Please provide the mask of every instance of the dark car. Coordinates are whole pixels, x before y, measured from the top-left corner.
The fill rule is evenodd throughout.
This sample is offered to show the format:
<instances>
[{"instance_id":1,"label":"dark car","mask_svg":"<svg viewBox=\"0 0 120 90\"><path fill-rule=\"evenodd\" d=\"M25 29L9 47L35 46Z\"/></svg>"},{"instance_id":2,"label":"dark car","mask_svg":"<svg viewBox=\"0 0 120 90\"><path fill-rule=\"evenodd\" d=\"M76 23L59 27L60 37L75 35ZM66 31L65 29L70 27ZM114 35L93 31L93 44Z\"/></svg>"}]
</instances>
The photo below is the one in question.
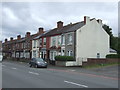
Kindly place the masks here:
<instances>
[{"instance_id":1,"label":"dark car","mask_svg":"<svg viewBox=\"0 0 120 90\"><path fill-rule=\"evenodd\" d=\"M30 67L32 67L32 66L36 68L40 67L44 67L47 68L47 62L45 61L41 58L32 58L29 64L30 64Z\"/></svg>"}]
</instances>

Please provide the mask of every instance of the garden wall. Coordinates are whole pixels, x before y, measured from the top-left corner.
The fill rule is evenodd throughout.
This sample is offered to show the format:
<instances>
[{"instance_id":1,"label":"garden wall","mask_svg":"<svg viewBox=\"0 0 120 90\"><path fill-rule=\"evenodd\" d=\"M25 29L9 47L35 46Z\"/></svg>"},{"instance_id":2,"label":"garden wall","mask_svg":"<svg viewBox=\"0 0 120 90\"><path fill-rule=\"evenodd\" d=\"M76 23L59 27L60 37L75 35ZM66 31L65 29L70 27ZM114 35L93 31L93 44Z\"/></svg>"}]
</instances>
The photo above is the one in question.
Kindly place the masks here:
<instances>
[{"instance_id":1,"label":"garden wall","mask_svg":"<svg viewBox=\"0 0 120 90\"><path fill-rule=\"evenodd\" d=\"M95 58L89 58L88 57L87 62L83 62L82 65L83 66L91 65L96 64L103 64L114 63L118 63L119 60L120 62L120 59L116 59L106 58L99 58L101 59Z\"/></svg>"}]
</instances>

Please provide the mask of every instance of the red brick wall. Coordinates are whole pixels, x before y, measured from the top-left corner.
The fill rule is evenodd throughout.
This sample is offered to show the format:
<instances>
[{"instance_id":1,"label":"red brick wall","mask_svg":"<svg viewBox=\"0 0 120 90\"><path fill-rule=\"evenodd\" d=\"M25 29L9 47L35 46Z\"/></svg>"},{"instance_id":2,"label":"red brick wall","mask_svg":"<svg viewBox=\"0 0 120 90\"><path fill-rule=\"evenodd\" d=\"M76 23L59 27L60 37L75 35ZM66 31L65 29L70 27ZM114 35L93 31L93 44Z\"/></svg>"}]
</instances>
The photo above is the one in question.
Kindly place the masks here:
<instances>
[{"instance_id":1,"label":"red brick wall","mask_svg":"<svg viewBox=\"0 0 120 90\"><path fill-rule=\"evenodd\" d=\"M93 58L89 58L88 57L87 62L83 62L83 65L82 66L90 65L97 64L101 64L114 63L118 63L116 62L120 61L120 59L112 59L108 58L106 59L100 58L102 59Z\"/></svg>"}]
</instances>

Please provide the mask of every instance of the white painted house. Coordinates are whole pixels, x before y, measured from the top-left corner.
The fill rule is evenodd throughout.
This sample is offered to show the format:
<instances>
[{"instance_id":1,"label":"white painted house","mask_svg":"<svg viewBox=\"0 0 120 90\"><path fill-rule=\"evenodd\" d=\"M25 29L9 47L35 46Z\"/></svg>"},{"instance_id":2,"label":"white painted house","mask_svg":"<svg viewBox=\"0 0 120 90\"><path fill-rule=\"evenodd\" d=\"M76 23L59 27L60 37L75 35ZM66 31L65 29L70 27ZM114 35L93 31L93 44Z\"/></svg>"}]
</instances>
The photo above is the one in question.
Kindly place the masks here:
<instances>
[{"instance_id":1,"label":"white painted house","mask_svg":"<svg viewBox=\"0 0 120 90\"><path fill-rule=\"evenodd\" d=\"M88 57L89 58L105 58L108 53L109 55L109 47L110 49L109 42L109 36L106 32L102 27L102 20L98 19L98 22L96 19L90 20L90 18L89 17L85 17L85 22L86 22L84 26L80 28L76 31L76 60L80 61L83 62L81 61L86 61Z\"/></svg>"}]
</instances>

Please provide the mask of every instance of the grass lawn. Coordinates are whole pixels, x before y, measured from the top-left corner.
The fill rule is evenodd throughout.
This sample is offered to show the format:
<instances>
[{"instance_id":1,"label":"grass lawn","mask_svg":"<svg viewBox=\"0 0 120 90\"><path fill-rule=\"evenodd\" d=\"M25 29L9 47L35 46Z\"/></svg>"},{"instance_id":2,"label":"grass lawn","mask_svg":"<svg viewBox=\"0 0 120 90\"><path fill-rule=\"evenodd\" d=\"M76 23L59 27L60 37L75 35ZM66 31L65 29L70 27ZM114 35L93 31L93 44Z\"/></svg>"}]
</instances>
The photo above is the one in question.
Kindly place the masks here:
<instances>
[{"instance_id":1,"label":"grass lawn","mask_svg":"<svg viewBox=\"0 0 120 90\"><path fill-rule=\"evenodd\" d=\"M120 62L116 63L112 63L102 64L95 64L91 65L83 66L83 68L89 68L87 69L92 68L100 68L108 66L116 65L120 65Z\"/></svg>"}]
</instances>

